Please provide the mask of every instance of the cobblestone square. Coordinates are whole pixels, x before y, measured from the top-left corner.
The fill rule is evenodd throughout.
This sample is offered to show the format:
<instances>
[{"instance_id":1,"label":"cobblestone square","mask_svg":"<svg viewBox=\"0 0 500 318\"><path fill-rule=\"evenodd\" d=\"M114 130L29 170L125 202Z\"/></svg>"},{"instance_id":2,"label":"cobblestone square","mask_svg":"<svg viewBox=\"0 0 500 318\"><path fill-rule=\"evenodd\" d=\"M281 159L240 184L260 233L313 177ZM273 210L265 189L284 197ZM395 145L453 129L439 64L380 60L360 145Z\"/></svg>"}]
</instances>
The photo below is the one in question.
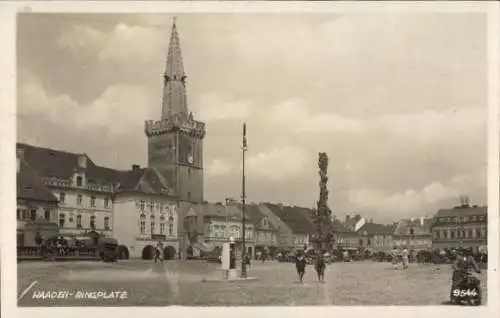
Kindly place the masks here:
<instances>
[{"instance_id":1,"label":"cobblestone square","mask_svg":"<svg viewBox=\"0 0 500 318\"><path fill-rule=\"evenodd\" d=\"M166 273L156 272L149 261L128 261L112 265L100 263L19 263L18 268L18 296L35 281L37 281L19 301L19 306L166 306L171 305L194 306L319 306L378 305L439 305L447 303L450 285L451 271L450 265L422 265L412 264L407 271L393 270L390 263L371 262L335 263L328 266L326 273L326 284L317 283L313 266L308 266L303 284L298 283L294 265L290 263L261 263L255 262L249 270L249 276L258 277L258 281L238 282L201 282L203 278L215 277L221 274L218 265L195 261L168 261ZM86 299L76 299L75 295L56 299L43 299L34 297L51 292L75 293L79 292L105 292L107 299L88 299L96 294L89 293ZM486 304L487 294L486 286L487 276L485 272L479 276L482 280L483 296L483 303ZM126 292L126 299L114 296L111 292Z\"/></svg>"}]
</instances>

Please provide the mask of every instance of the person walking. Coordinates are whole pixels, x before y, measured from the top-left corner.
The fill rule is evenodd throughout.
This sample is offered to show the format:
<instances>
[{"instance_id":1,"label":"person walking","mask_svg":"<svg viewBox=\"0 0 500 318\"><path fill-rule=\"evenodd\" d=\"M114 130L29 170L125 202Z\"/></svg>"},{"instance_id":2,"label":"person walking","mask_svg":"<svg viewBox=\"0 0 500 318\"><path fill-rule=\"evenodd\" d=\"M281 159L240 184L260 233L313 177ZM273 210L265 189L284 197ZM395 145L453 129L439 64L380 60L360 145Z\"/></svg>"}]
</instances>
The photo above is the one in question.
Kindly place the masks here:
<instances>
[{"instance_id":1,"label":"person walking","mask_svg":"<svg viewBox=\"0 0 500 318\"><path fill-rule=\"evenodd\" d=\"M295 262L296 268L300 283L303 283L303 279L305 272L306 265L306 261L305 256L302 251L298 250L297 253Z\"/></svg>"},{"instance_id":2,"label":"person walking","mask_svg":"<svg viewBox=\"0 0 500 318\"><path fill-rule=\"evenodd\" d=\"M324 282L324 280L326 264L324 257L324 253L322 251L318 251L316 257L315 267L317 274L318 280L320 283Z\"/></svg>"},{"instance_id":3,"label":"person walking","mask_svg":"<svg viewBox=\"0 0 500 318\"><path fill-rule=\"evenodd\" d=\"M409 252L407 248L405 247L404 247L401 253L402 257L403 269L408 269L409 259Z\"/></svg>"}]
</instances>

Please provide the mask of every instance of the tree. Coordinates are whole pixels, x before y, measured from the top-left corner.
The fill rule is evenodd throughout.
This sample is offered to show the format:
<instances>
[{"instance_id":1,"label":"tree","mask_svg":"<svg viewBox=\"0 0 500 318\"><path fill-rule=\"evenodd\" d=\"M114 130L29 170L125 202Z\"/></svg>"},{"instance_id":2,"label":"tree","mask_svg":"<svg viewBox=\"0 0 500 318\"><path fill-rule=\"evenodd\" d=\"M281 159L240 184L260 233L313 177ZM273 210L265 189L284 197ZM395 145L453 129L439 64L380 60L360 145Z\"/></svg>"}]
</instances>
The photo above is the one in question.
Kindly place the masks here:
<instances>
[{"instance_id":1,"label":"tree","mask_svg":"<svg viewBox=\"0 0 500 318\"><path fill-rule=\"evenodd\" d=\"M327 174L328 166L328 157L326 153L319 153L319 158L318 163L320 180L319 181L319 187L320 191L319 198L316 209L314 211L314 220L316 227L316 232L313 239L316 241L316 248L326 250L330 250L330 244L333 238L332 225L332 212L328 205L328 196L329 192L327 188L328 178Z\"/></svg>"}]
</instances>

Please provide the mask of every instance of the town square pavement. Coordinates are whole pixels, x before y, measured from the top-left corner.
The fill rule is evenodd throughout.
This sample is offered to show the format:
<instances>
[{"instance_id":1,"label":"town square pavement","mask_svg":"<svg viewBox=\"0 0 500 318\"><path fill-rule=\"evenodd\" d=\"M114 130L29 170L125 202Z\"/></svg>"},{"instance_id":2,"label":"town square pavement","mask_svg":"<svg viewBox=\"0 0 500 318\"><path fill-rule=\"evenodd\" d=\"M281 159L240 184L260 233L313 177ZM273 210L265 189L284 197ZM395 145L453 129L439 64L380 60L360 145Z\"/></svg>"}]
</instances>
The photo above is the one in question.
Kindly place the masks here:
<instances>
[{"instance_id":1,"label":"town square pavement","mask_svg":"<svg viewBox=\"0 0 500 318\"><path fill-rule=\"evenodd\" d=\"M393 270L391 264L368 261L348 263L334 263L329 265L326 272L326 284L317 283L313 266L308 266L303 285L297 281L294 264L271 262L266 263L254 262L249 270L249 275L258 280L238 282L202 282L203 278L222 277L219 265L200 261L167 261L165 273L154 267L152 261L138 260L129 260L114 264L91 262L23 262L18 264L18 306L160 306L171 305L194 306L250 306L379 305L444 305L449 299L451 265L425 265L411 264L409 270ZM487 298L486 282L487 278L485 270L481 275L484 305Z\"/></svg>"}]
</instances>

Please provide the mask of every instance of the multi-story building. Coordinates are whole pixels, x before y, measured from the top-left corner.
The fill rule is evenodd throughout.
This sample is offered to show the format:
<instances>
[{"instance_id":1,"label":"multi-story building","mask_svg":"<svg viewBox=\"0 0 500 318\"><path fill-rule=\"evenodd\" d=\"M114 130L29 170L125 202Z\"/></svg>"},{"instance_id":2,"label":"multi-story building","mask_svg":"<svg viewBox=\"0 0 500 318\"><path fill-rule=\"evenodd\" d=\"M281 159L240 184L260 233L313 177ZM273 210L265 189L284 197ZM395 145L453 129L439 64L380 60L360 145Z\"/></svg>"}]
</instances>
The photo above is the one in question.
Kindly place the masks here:
<instances>
[{"instance_id":1,"label":"multi-story building","mask_svg":"<svg viewBox=\"0 0 500 318\"><path fill-rule=\"evenodd\" d=\"M432 246L439 249L446 248L471 247L478 250L487 246L487 227L488 218L487 207L471 206L467 204L450 209L441 209L434 215L432 225Z\"/></svg>"},{"instance_id":2,"label":"multi-story building","mask_svg":"<svg viewBox=\"0 0 500 318\"><path fill-rule=\"evenodd\" d=\"M284 236L281 238L286 238L285 244L281 247L291 249L302 249L310 247L310 239L315 230L315 227L308 216L308 214L312 215L312 210L295 206L287 206L280 204L271 204L268 203L264 204L268 211L271 211L278 219L282 221L286 228L283 232ZM278 231L281 229L278 224ZM279 233L278 235L278 241L279 239Z\"/></svg>"},{"instance_id":3,"label":"multi-story building","mask_svg":"<svg viewBox=\"0 0 500 318\"><path fill-rule=\"evenodd\" d=\"M24 159L36 172L45 186L58 198L59 204L56 219L59 229L59 233L67 235L84 234L91 232L97 232L105 236L110 236L112 231L113 204L112 197L116 180L113 179L114 170L95 165L87 155L71 153L52 149L31 146L26 144L17 143L17 149Z\"/></svg>"},{"instance_id":4,"label":"multi-story building","mask_svg":"<svg viewBox=\"0 0 500 318\"><path fill-rule=\"evenodd\" d=\"M429 249L432 245L432 237L431 232L432 218L424 217L419 217L417 218L403 219L396 224L395 229L393 235L393 242L395 246L399 248L406 247L415 250Z\"/></svg>"},{"instance_id":5,"label":"multi-story building","mask_svg":"<svg viewBox=\"0 0 500 318\"><path fill-rule=\"evenodd\" d=\"M359 246L372 249L376 251L385 251L389 250L393 248L393 234L395 229L395 225L386 225L368 222L361 227L358 231L360 236L359 241Z\"/></svg>"},{"instance_id":6,"label":"multi-story building","mask_svg":"<svg viewBox=\"0 0 500 318\"><path fill-rule=\"evenodd\" d=\"M358 232L361 227L365 224L366 224L367 220L359 214L353 215L347 214L345 217L344 226L348 228L350 230L354 232Z\"/></svg>"},{"instance_id":7,"label":"multi-story building","mask_svg":"<svg viewBox=\"0 0 500 318\"><path fill-rule=\"evenodd\" d=\"M246 214L249 218L254 227L255 253L258 252L262 253L264 252L268 252L272 255L276 254L278 244L277 235L278 231L273 225L271 221L269 216L265 215L257 204L250 204L246 206ZM243 205L238 204L238 208L241 210Z\"/></svg>"},{"instance_id":8,"label":"multi-story building","mask_svg":"<svg viewBox=\"0 0 500 318\"><path fill-rule=\"evenodd\" d=\"M272 227L276 230L277 249L289 249L293 248L294 244L294 238L292 229L275 213L273 211L281 209L280 205L277 204L265 203L258 204L260 212L264 214L267 218Z\"/></svg>"},{"instance_id":9,"label":"multi-story building","mask_svg":"<svg viewBox=\"0 0 500 318\"><path fill-rule=\"evenodd\" d=\"M39 233L41 238L47 238L57 233L57 210L58 200L49 189L45 186L37 173L24 159L24 153L23 149L17 149L17 246L35 246L36 242L35 238Z\"/></svg>"}]
</instances>

